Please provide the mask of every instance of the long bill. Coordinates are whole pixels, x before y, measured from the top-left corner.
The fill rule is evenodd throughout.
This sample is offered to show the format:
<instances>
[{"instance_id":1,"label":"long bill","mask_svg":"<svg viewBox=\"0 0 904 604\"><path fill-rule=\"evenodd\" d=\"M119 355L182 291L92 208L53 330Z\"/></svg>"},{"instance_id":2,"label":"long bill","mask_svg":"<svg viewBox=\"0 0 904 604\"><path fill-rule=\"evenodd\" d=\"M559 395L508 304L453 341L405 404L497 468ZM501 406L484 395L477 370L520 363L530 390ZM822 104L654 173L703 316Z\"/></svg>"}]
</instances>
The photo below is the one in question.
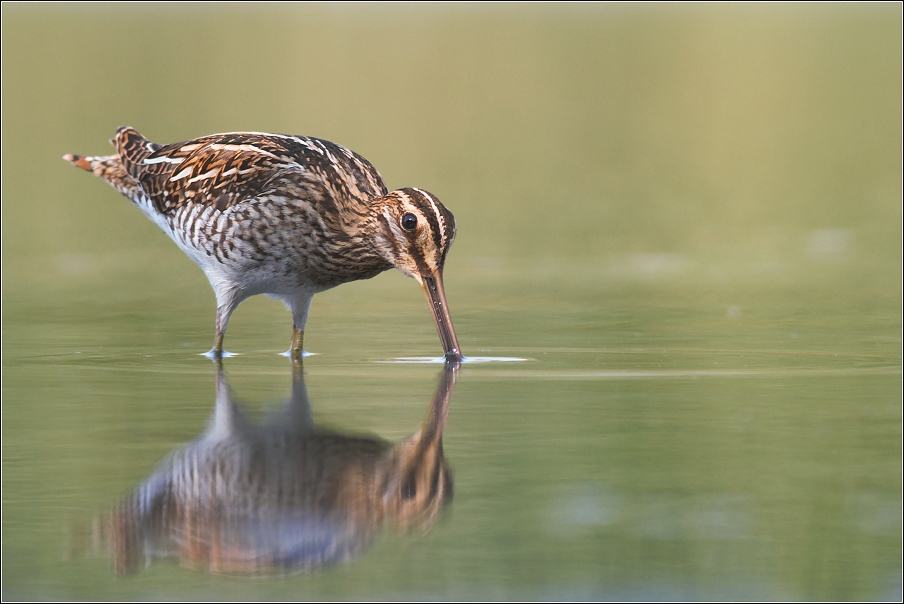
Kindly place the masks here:
<instances>
[{"instance_id":1,"label":"long bill","mask_svg":"<svg viewBox=\"0 0 904 604\"><path fill-rule=\"evenodd\" d=\"M449 311L444 290L441 270L434 273L422 277L422 287L433 315L439 336L443 347L446 360L458 362L463 360Z\"/></svg>"}]
</instances>

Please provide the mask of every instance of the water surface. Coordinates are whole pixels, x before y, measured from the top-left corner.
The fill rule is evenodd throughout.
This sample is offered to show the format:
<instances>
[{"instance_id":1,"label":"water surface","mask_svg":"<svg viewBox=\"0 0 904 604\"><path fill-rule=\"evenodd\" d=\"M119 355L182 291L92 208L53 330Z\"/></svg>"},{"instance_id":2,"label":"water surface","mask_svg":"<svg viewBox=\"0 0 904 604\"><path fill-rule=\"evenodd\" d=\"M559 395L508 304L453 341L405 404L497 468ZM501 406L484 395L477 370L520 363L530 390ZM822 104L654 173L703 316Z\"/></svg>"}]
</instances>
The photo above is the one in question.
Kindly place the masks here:
<instances>
[{"instance_id":1,"label":"water surface","mask_svg":"<svg viewBox=\"0 0 904 604\"><path fill-rule=\"evenodd\" d=\"M868 7L378 7L41 6L3 4L2 590L4 599L686 599L901 600L901 12L897 4ZM422 186L438 195L456 216L459 231L444 273L450 307L465 356L498 360L461 365L442 432L442 457L450 489L416 528L378 514L354 522L352 508L273 506L255 516L225 496L198 510L231 510L233 522L143 524L155 541L122 568L113 537L110 512L166 469L205 434L218 407L216 366L202 356L213 340L214 297L203 275L161 232L107 186L58 159L64 153L103 153L116 127L128 124L161 143L222 131L253 130L317 135L346 145L373 161L391 187ZM257 468L290 468L273 443L300 448L314 430L338 443L370 443L386 478L393 450L422 430L442 388L442 364L431 363L441 352L432 320L414 281L392 272L315 296L306 333L304 373L310 416L293 415L293 366L282 355L290 341L290 317L279 303L259 296L244 303L230 321L224 365L233 404L251 435L218 463L251 463L244 450L271 450ZM321 494L299 469L288 482L268 481L259 469L246 482L275 501L282 484Z\"/></svg>"}]
</instances>

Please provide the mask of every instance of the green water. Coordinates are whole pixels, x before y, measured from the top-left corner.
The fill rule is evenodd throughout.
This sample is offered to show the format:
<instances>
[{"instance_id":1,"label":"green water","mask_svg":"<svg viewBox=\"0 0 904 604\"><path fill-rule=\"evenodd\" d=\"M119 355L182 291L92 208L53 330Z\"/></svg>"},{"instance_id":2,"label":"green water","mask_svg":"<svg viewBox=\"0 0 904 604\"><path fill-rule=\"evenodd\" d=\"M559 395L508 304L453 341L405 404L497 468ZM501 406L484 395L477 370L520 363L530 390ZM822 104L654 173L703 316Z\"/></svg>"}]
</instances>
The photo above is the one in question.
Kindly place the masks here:
<instances>
[{"instance_id":1,"label":"green water","mask_svg":"<svg viewBox=\"0 0 904 604\"><path fill-rule=\"evenodd\" d=\"M766 599L827 600L900 599L902 551L901 11L899 6L357 6L4 6L2 30L2 589L4 599ZM214 297L202 273L157 228L106 185L58 159L65 153L100 154L119 125L130 125L161 144L227 130L273 131L319 136L350 147L372 161L392 188L417 185L434 192L457 217L458 235L447 262L445 290L465 355L527 358L525 362L466 365L460 370L443 437L443 452L454 477L454 497L427 530L399 531L387 523L353 557L323 569L256 576L210 574L185 557L157 558L128 577L115 574L113 554L97 529L110 509L146 480L165 455L202 435L216 403L214 366L200 354L213 344ZM384 362L441 353L431 316L415 283L395 271L315 296L306 336L305 381L317 427L397 443L419 430L436 389L441 366ZM256 426L273 422L292 388L289 315L279 303L259 296L241 305L229 324L225 372L239 406Z\"/></svg>"}]
</instances>

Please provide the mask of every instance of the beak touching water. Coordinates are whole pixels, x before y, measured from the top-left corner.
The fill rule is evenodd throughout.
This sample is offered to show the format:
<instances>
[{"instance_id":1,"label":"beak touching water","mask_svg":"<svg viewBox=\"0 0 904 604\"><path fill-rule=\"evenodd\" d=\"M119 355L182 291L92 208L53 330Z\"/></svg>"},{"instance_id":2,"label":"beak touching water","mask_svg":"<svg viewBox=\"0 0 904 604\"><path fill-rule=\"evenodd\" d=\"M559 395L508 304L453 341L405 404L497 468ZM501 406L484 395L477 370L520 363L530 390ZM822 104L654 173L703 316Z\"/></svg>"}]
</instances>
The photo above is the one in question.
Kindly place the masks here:
<instances>
[{"instance_id":1,"label":"beak touching water","mask_svg":"<svg viewBox=\"0 0 904 604\"><path fill-rule=\"evenodd\" d=\"M436 272L422 277L421 285L430 306L447 361L459 362L463 359L449 312L444 290L441 270Z\"/></svg>"}]
</instances>

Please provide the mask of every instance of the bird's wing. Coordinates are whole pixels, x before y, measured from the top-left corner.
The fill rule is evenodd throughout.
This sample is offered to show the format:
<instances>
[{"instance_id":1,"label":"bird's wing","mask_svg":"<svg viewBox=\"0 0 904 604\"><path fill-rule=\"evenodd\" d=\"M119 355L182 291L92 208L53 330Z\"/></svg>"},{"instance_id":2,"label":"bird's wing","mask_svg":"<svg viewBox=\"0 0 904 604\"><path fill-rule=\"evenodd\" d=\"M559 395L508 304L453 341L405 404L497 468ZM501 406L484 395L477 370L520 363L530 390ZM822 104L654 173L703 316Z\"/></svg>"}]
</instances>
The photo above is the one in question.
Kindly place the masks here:
<instances>
[{"instance_id":1,"label":"bird's wing","mask_svg":"<svg viewBox=\"0 0 904 604\"><path fill-rule=\"evenodd\" d=\"M341 213L388 193L377 170L364 158L341 146L317 138L259 133L236 133L212 135L185 142L162 146L150 142L132 128L119 128L114 142L125 169L152 201L158 212L169 215L185 205L204 204L223 212L231 206L275 192L321 206L325 210Z\"/></svg>"}]
</instances>

